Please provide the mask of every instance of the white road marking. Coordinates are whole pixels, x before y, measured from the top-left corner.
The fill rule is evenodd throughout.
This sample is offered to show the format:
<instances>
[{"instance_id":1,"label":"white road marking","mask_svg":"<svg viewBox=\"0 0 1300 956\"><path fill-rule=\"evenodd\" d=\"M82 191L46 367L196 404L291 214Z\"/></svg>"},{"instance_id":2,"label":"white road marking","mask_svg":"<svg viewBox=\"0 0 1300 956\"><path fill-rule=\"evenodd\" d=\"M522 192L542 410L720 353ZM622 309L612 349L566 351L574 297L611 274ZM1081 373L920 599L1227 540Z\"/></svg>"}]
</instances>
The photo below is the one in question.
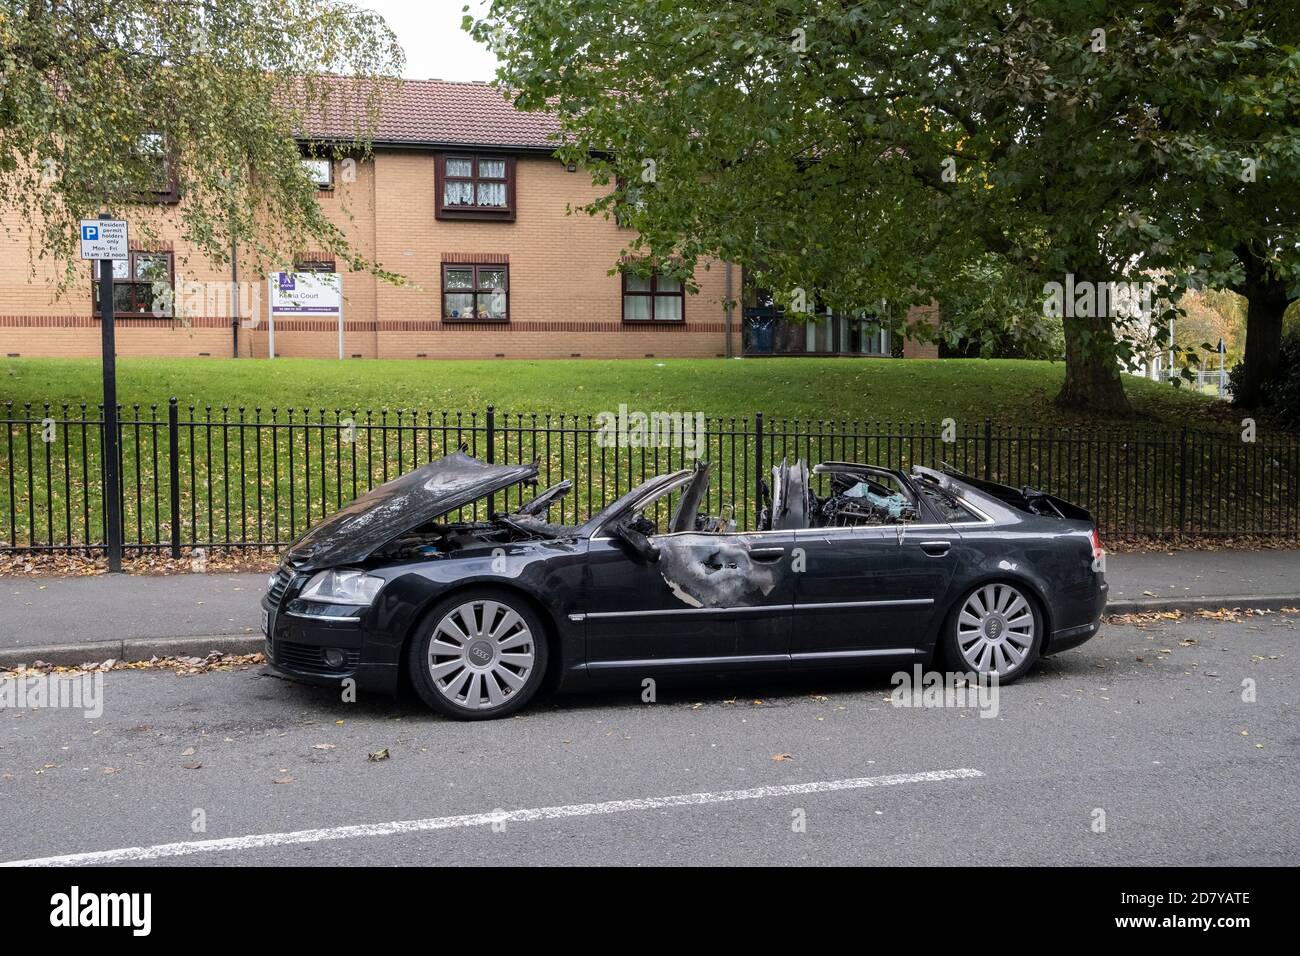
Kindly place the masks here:
<instances>
[{"instance_id":1,"label":"white road marking","mask_svg":"<svg viewBox=\"0 0 1300 956\"><path fill-rule=\"evenodd\" d=\"M371 824L365 824L116 849L27 859L0 863L4 867L82 865L127 863L204 853L252 850L270 847L490 825L496 823L526 822L741 801L977 777L984 776L980 770L965 768L761 787L749 789L684 794L593 803L501 811Z\"/></svg>"}]
</instances>

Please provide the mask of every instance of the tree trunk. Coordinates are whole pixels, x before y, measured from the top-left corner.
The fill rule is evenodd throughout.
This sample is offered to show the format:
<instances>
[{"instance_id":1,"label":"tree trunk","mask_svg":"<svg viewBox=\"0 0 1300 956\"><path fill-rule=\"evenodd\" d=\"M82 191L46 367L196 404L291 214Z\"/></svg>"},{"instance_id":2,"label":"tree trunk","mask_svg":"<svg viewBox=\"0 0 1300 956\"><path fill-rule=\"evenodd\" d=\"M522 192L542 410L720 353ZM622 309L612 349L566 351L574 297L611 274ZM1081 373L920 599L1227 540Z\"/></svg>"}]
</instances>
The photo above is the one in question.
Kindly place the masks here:
<instances>
[{"instance_id":1,"label":"tree trunk","mask_svg":"<svg viewBox=\"0 0 1300 956\"><path fill-rule=\"evenodd\" d=\"M1063 320L1066 354L1066 371L1064 384L1056 399L1057 404L1067 409L1113 416L1132 415L1132 408L1125 393L1116 356L1113 324L1111 317L1071 317L1067 315Z\"/></svg>"},{"instance_id":2,"label":"tree trunk","mask_svg":"<svg viewBox=\"0 0 1300 956\"><path fill-rule=\"evenodd\" d=\"M1253 407L1263 402L1265 386L1277 376L1279 367L1284 313L1289 305L1285 285L1279 280L1259 270L1253 270L1247 266L1247 282L1236 290L1247 298L1246 339L1242 373L1235 385L1233 404L1246 407Z\"/></svg>"}]
</instances>

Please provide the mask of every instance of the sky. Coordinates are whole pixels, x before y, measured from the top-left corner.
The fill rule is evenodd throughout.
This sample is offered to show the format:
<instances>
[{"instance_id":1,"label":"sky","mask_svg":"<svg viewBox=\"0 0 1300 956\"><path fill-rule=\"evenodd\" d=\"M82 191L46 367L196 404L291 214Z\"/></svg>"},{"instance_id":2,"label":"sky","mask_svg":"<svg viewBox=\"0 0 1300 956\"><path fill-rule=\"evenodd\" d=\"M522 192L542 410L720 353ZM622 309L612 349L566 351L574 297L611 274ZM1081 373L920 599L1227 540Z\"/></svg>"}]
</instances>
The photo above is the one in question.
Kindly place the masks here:
<instances>
[{"instance_id":1,"label":"sky","mask_svg":"<svg viewBox=\"0 0 1300 956\"><path fill-rule=\"evenodd\" d=\"M415 79L474 80L493 80L496 63L495 57L460 28L464 5L469 4L472 13L486 7L486 0L351 0L358 6L373 10L382 15L396 35L406 54L405 77Z\"/></svg>"}]
</instances>

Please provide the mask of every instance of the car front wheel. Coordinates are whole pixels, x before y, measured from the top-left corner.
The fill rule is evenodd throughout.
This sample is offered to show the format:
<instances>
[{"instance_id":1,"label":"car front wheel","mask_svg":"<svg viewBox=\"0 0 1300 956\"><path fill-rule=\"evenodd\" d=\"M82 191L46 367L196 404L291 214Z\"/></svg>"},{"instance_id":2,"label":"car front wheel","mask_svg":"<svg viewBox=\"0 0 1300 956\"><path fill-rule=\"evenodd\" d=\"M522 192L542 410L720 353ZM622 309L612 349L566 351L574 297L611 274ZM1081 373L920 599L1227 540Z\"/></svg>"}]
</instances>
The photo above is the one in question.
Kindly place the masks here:
<instances>
[{"instance_id":1,"label":"car front wheel","mask_svg":"<svg viewBox=\"0 0 1300 956\"><path fill-rule=\"evenodd\" d=\"M533 610L511 592L481 589L454 595L436 606L424 619L420 630L411 642L408 661L412 682L418 694L430 707L455 718L468 720L501 717L519 710L532 698L542 684L547 662L547 645L544 627Z\"/></svg>"},{"instance_id":2,"label":"car front wheel","mask_svg":"<svg viewBox=\"0 0 1300 956\"><path fill-rule=\"evenodd\" d=\"M1042 641L1042 618L1034 598L1018 587L1006 582L995 582L979 586L967 593L954 612L946 628L946 647L948 660L960 668L982 674L996 674L1000 683L1008 683L1022 676L1038 659Z\"/></svg>"}]
</instances>

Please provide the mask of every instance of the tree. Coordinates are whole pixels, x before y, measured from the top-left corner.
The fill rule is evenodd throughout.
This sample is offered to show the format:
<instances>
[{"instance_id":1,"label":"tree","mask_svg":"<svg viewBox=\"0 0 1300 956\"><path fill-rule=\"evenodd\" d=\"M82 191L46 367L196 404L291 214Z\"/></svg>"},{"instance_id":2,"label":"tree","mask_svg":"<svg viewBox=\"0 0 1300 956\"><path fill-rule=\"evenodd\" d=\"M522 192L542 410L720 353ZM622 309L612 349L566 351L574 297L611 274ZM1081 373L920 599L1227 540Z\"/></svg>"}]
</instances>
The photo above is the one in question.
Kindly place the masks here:
<instances>
[{"instance_id":1,"label":"tree","mask_svg":"<svg viewBox=\"0 0 1300 956\"><path fill-rule=\"evenodd\" d=\"M1235 70L1216 83L1203 85L1199 108L1168 112L1164 118L1185 168L1175 169L1166 184L1173 198L1182 200L1184 208L1178 215L1178 255L1193 256L1202 271L1200 278L1211 286L1230 290L1246 298L1245 365L1235 380L1234 402L1251 407L1261 401L1268 384L1279 375L1284 313L1290 304L1300 300L1300 15L1292 4L1239 3L1232 6L1230 15L1210 24L1220 38L1219 55L1231 58Z\"/></svg>"},{"instance_id":2,"label":"tree","mask_svg":"<svg viewBox=\"0 0 1300 956\"><path fill-rule=\"evenodd\" d=\"M381 17L335 0L97 0L0 0L0 210L31 225L33 264L48 257L61 265L64 284L76 275L77 220L107 210L120 215L133 208L132 233L148 238L159 223L149 208L161 198L176 198L184 235L214 262L226 261L234 242L242 255L261 265L280 262L305 246L330 250L354 268L373 267L350 246L343 230L326 218L315 198L315 187L303 164L303 146L294 136L333 104L343 102L359 120L344 138L360 154L365 153L384 77L400 72L403 54Z\"/></svg>"},{"instance_id":3,"label":"tree","mask_svg":"<svg viewBox=\"0 0 1300 956\"><path fill-rule=\"evenodd\" d=\"M863 0L854 4L811 0L700 0L688 5L646 0L495 0L485 16L466 25L502 53L501 80L526 108L556 110L566 133L562 156L590 164L597 181L612 188L588 210L604 213L633 197L629 253L689 269L704 255L764 264L765 285L849 309L878 299L950 298L958 279L992 255L1023 296L1043 297L1047 283L1070 281L1091 296L1063 309L1067 370L1060 403L1109 415L1129 411L1118 368L1131 359L1134 318L1099 306L1098 289L1159 272L1170 277L1161 290L1175 301L1204 242L1181 231L1222 188L1205 174L1208 153L1230 159L1240 151L1240 112L1221 125L1204 121L1218 85L1231 84L1242 96L1295 77L1295 58L1260 35L1261 26L1230 3L1161 0L1136 7L1082 0L1013 5L993 0ZM1238 65L1248 55L1261 72L1248 76ZM1229 209L1234 230L1248 213Z\"/></svg>"}]
</instances>

